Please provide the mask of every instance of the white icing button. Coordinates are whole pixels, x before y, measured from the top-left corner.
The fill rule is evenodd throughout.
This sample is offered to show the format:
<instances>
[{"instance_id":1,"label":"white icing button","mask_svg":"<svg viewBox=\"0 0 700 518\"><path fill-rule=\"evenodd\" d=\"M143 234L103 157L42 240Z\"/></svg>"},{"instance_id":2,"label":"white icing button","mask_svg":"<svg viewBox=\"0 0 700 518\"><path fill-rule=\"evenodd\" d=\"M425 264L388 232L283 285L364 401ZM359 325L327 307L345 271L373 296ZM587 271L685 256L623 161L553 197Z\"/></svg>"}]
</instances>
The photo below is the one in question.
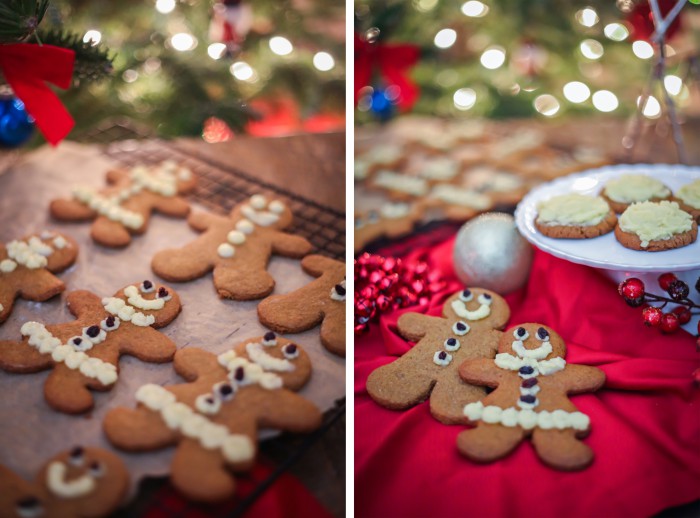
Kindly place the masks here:
<instances>
[{"instance_id":1,"label":"white icing button","mask_svg":"<svg viewBox=\"0 0 700 518\"><path fill-rule=\"evenodd\" d=\"M267 205L267 201L265 197L261 195L257 194L258 195L253 195L250 199L250 205L255 209L259 210L264 209Z\"/></svg>"},{"instance_id":2,"label":"white icing button","mask_svg":"<svg viewBox=\"0 0 700 518\"><path fill-rule=\"evenodd\" d=\"M437 365L441 366L445 366L450 364L452 360L452 356L444 351L436 351L433 357L433 362Z\"/></svg>"},{"instance_id":3,"label":"white icing button","mask_svg":"<svg viewBox=\"0 0 700 518\"><path fill-rule=\"evenodd\" d=\"M58 236L53 239L53 244L56 249L62 249L66 247L68 243L66 239L62 236Z\"/></svg>"},{"instance_id":4,"label":"white icing button","mask_svg":"<svg viewBox=\"0 0 700 518\"><path fill-rule=\"evenodd\" d=\"M0 272L5 273L10 273L15 270L17 266L17 262L14 261L10 259L5 259L1 261L0 262Z\"/></svg>"},{"instance_id":5,"label":"white icing button","mask_svg":"<svg viewBox=\"0 0 700 518\"><path fill-rule=\"evenodd\" d=\"M459 340L458 340L454 338L449 338L444 341L444 346L446 350L451 352L455 351L459 349L461 344L460 344Z\"/></svg>"},{"instance_id":6,"label":"white icing button","mask_svg":"<svg viewBox=\"0 0 700 518\"><path fill-rule=\"evenodd\" d=\"M236 229L246 234L251 235L254 230L254 226L250 221L245 219L242 219L236 223Z\"/></svg>"},{"instance_id":7,"label":"white icing button","mask_svg":"<svg viewBox=\"0 0 700 518\"><path fill-rule=\"evenodd\" d=\"M269 204L268 209L272 212L278 214L282 213L285 209L285 207L284 203L278 200L274 200Z\"/></svg>"},{"instance_id":8,"label":"white icing button","mask_svg":"<svg viewBox=\"0 0 700 518\"><path fill-rule=\"evenodd\" d=\"M235 251L234 247L227 243L223 243L218 246L217 251L218 255L223 258L230 258L234 256Z\"/></svg>"},{"instance_id":9,"label":"white icing button","mask_svg":"<svg viewBox=\"0 0 700 518\"><path fill-rule=\"evenodd\" d=\"M202 394L197 397L195 401L195 408L200 412L211 415L217 414L221 406L221 401L216 397L212 394Z\"/></svg>"},{"instance_id":10,"label":"white icing button","mask_svg":"<svg viewBox=\"0 0 700 518\"><path fill-rule=\"evenodd\" d=\"M238 230L233 230L228 233L227 238L228 242L235 245L239 245L243 244L246 240L245 234Z\"/></svg>"},{"instance_id":11,"label":"white icing button","mask_svg":"<svg viewBox=\"0 0 700 518\"><path fill-rule=\"evenodd\" d=\"M453 324L452 329L453 333L459 336L463 336L467 334L470 330L470 328L468 324L464 322L460 321Z\"/></svg>"}]
</instances>

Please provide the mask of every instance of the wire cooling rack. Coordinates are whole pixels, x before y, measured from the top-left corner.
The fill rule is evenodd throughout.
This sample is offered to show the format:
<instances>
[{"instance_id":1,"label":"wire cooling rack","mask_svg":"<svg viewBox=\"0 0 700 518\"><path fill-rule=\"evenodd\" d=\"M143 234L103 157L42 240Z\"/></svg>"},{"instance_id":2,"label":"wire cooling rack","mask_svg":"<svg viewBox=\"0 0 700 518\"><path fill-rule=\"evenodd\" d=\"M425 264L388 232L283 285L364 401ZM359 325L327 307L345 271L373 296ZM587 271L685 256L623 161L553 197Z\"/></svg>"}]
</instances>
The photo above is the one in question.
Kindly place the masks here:
<instances>
[{"instance_id":1,"label":"wire cooling rack","mask_svg":"<svg viewBox=\"0 0 700 518\"><path fill-rule=\"evenodd\" d=\"M197 190L187 197L215 212L228 213L233 206L257 193L272 194L285 199L295 215L294 225L289 231L306 237L321 254L345 261L345 214L332 208L324 206L272 184L260 180L233 167L183 149L173 142L149 138L147 133L127 121L116 120L77 137L79 141L104 144L103 153L126 166L155 163L169 159L190 167L198 176ZM338 478L342 479L344 493L345 397L338 400L333 408L325 413L322 426L313 433L303 436L284 434L260 443L260 461L273 466L271 474L259 481L246 474L237 474L239 483L255 487L246 497L214 507L189 503L171 490L167 478L151 478L143 480L137 498L114 516L123 517L145 515L175 517L205 516L210 517L225 516L240 517L270 488L279 477L312 451L336 449L334 457L344 464L337 469ZM345 509L342 501L340 509Z\"/></svg>"}]
</instances>

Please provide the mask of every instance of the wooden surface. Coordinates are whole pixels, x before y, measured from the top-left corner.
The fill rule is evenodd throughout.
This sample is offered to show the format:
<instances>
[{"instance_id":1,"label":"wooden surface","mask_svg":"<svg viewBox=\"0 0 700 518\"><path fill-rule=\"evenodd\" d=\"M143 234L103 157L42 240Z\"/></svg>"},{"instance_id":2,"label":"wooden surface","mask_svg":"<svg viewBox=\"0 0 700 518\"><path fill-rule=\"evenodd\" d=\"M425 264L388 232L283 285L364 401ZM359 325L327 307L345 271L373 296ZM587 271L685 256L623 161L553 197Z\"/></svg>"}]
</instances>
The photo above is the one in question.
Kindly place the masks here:
<instances>
[{"instance_id":1,"label":"wooden surface","mask_svg":"<svg viewBox=\"0 0 700 518\"><path fill-rule=\"evenodd\" d=\"M261 180L281 186L288 190L324 205L345 212L345 133L327 133L271 138L237 137L227 143L209 144L200 139L184 138L177 141L183 148L202 157L232 166Z\"/></svg>"}]
</instances>

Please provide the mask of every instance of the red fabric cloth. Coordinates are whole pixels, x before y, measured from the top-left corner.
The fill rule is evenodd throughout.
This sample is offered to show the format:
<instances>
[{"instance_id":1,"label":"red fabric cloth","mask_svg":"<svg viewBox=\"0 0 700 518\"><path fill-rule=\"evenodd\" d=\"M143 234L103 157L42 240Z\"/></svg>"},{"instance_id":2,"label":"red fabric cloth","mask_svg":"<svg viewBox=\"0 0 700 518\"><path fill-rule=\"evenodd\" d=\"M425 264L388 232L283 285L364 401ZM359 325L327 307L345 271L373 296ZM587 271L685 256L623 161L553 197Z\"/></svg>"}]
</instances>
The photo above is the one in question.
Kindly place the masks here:
<instances>
[{"instance_id":1,"label":"red fabric cloth","mask_svg":"<svg viewBox=\"0 0 700 518\"><path fill-rule=\"evenodd\" d=\"M506 297L513 313L508 326L523 322L537 322L551 326L568 342L568 362L596 365L606 372L606 386L597 393L572 396L573 403L591 418L592 432L585 441L595 452L595 461L587 470L571 473L557 471L541 464L527 439L507 458L489 465L478 465L462 457L456 449L456 437L466 426L445 426L431 417L427 401L403 412L384 409L371 400L364 389L368 373L408 350L410 345L393 332L399 315L409 309L387 315L365 335L355 341L355 507L358 517L399 516L507 516L568 517L649 516L665 508L700 499L700 390L693 385L691 375L700 364L694 338L684 331L668 337L642 325L640 309L627 307L611 282L593 269L568 263L537 250L528 286ZM426 313L439 316L442 302L461 287L452 271L453 239L431 248L418 240L409 256L427 260L450 281L444 292L433 298ZM378 251L383 255L392 255L391 249Z\"/></svg>"},{"instance_id":2,"label":"red fabric cloth","mask_svg":"<svg viewBox=\"0 0 700 518\"><path fill-rule=\"evenodd\" d=\"M143 518L170 518L174 516L193 518L207 518L228 517L249 494L273 472L272 468L259 462L250 473L237 476L237 496L219 504L198 504L190 502L168 484L156 493L147 511L142 514ZM283 518L331 518L332 516L294 476L285 473L250 506L243 516L248 517Z\"/></svg>"},{"instance_id":3,"label":"red fabric cloth","mask_svg":"<svg viewBox=\"0 0 700 518\"><path fill-rule=\"evenodd\" d=\"M50 45L24 44L13 44L9 45L0 45L0 69L16 95L24 104L28 113L35 119L37 126L48 141L54 146L66 137L74 125L74 120L56 95L45 83L51 83L66 90L71 84L75 57L74 51Z\"/></svg>"}]
</instances>

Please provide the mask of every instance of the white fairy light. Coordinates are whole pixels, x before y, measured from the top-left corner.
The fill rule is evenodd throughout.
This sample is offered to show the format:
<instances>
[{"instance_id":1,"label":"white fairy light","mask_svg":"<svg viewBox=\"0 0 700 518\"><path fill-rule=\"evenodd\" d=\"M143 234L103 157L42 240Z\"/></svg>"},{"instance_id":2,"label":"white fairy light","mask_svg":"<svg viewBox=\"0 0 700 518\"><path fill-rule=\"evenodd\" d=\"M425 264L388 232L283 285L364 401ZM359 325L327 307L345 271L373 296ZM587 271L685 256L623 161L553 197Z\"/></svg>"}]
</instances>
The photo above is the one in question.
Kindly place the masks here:
<instances>
[{"instance_id":1,"label":"white fairy light","mask_svg":"<svg viewBox=\"0 0 700 518\"><path fill-rule=\"evenodd\" d=\"M664 79L664 85L667 91L672 95L679 95L682 89L683 85L682 79L680 77L673 75L667 75Z\"/></svg>"},{"instance_id":2,"label":"white fairy light","mask_svg":"<svg viewBox=\"0 0 700 518\"><path fill-rule=\"evenodd\" d=\"M453 98L454 106L458 109L464 111L471 109L475 105L476 99L476 93L473 89L469 88L461 88L455 92Z\"/></svg>"},{"instance_id":3,"label":"white fairy light","mask_svg":"<svg viewBox=\"0 0 700 518\"><path fill-rule=\"evenodd\" d=\"M197 41L195 37L187 33L182 32L176 34L171 37L170 42L171 46L176 50L181 52L193 50L197 45Z\"/></svg>"},{"instance_id":4,"label":"white fairy light","mask_svg":"<svg viewBox=\"0 0 700 518\"><path fill-rule=\"evenodd\" d=\"M585 27L592 27L599 22L599 17L596 11L591 7L587 7L583 9L578 11L575 15L576 20Z\"/></svg>"},{"instance_id":5,"label":"white fairy light","mask_svg":"<svg viewBox=\"0 0 700 518\"><path fill-rule=\"evenodd\" d=\"M461 8L461 12L466 16L471 17L482 17L489 13L489 7L485 4L477 0L469 0L463 4Z\"/></svg>"},{"instance_id":6,"label":"white fairy light","mask_svg":"<svg viewBox=\"0 0 700 518\"><path fill-rule=\"evenodd\" d=\"M132 69L128 69L124 71L122 75L122 79L127 83L132 83L136 81L138 79L139 75L137 71Z\"/></svg>"},{"instance_id":7,"label":"white fairy light","mask_svg":"<svg viewBox=\"0 0 700 518\"><path fill-rule=\"evenodd\" d=\"M607 90L600 90L595 92L592 96L592 100L594 107L598 110L602 112L610 112L615 110L619 106L619 102L615 94Z\"/></svg>"},{"instance_id":8,"label":"white fairy light","mask_svg":"<svg viewBox=\"0 0 700 518\"><path fill-rule=\"evenodd\" d=\"M273 36L269 42L269 46L273 53L278 55L283 56L290 54L293 50L293 46L291 42L286 38L281 36Z\"/></svg>"},{"instance_id":9,"label":"white fairy light","mask_svg":"<svg viewBox=\"0 0 700 518\"><path fill-rule=\"evenodd\" d=\"M239 61L234 63L230 66L230 71L233 76L237 79L243 81L249 81L255 77L255 73L252 67L247 63L243 61Z\"/></svg>"},{"instance_id":10,"label":"white fairy light","mask_svg":"<svg viewBox=\"0 0 700 518\"><path fill-rule=\"evenodd\" d=\"M155 6L157 11L163 14L167 14L171 12L175 9L176 5L175 0L157 0Z\"/></svg>"},{"instance_id":11,"label":"white fairy light","mask_svg":"<svg viewBox=\"0 0 700 518\"><path fill-rule=\"evenodd\" d=\"M333 69L335 65L334 59L329 53L321 51L316 53L313 58L313 64L315 68L321 71L329 71Z\"/></svg>"},{"instance_id":12,"label":"white fairy light","mask_svg":"<svg viewBox=\"0 0 700 518\"><path fill-rule=\"evenodd\" d=\"M650 59L654 54L654 50L651 44L642 40L638 40L632 43L632 50L635 56L641 59Z\"/></svg>"},{"instance_id":13,"label":"white fairy light","mask_svg":"<svg viewBox=\"0 0 700 518\"><path fill-rule=\"evenodd\" d=\"M101 32L95 29L91 29L86 32L83 38L83 43L90 43L91 46L95 46L99 44L101 40L102 36Z\"/></svg>"},{"instance_id":14,"label":"white fairy light","mask_svg":"<svg viewBox=\"0 0 700 518\"><path fill-rule=\"evenodd\" d=\"M490 47L483 52L481 56L480 61L483 66L488 69L496 69L500 67L504 64L506 57L505 51L502 47L494 46Z\"/></svg>"},{"instance_id":15,"label":"white fairy light","mask_svg":"<svg viewBox=\"0 0 700 518\"><path fill-rule=\"evenodd\" d=\"M208 46L207 51L208 54L212 59L217 60L221 58L225 53L226 49L226 45L223 43L213 43Z\"/></svg>"},{"instance_id":16,"label":"white fairy light","mask_svg":"<svg viewBox=\"0 0 700 518\"><path fill-rule=\"evenodd\" d=\"M563 90L564 97L569 101L573 103L581 103L586 101L590 96L590 91L589 87L585 84L581 82L577 81L573 81L564 85Z\"/></svg>"},{"instance_id":17,"label":"white fairy light","mask_svg":"<svg viewBox=\"0 0 700 518\"><path fill-rule=\"evenodd\" d=\"M539 96L533 101L533 105L536 110L543 115L549 117L554 116L558 112L560 108L560 104L558 100L553 96L549 94L544 94Z\"/></svg>"},{"instance_id":18,"label":"white fairy light","mask_svg":"<svg viewBox=\"0 0 700 518\"><path fill-rule=\"evenodd\" d=\"M653 96L649 95L643 108L642 107L642 112L644 116L651 119L658 118L661 114L661 107L659 101ZM638 107L640 107L642 100L641 95L637 100Z\"/></svg>"},{"instance_id":19,"label":"white fairy light","mask_svg":"<svg viewBox=\"0 0 700 518\"><path fill-rule=\"evenodd\" d=\"M457 34L453 29L446 28L439 31L436 35L434 39L434 43L436 47L443 49L449 48L456 42Z\"/></svg>"},{"instance_id":20,"label":"white fairy light","mask_svg":"<svg viewBox=\"0 0 700 518\"><path fill-rule=\"evenodd\" d=\"M595 40L591 39L587 39L582 41L580 45L580 50L583 56L587 58L592 60L596 60L602 57L604 53L604 49L602 44Z\"/></svg>"},{"instance_id":21,"label":"white fairy light","mask_svg":"<svg viewBox=\"0 0 700 518\"><path fill-rule=\"evenodd\" d=\"M610 23L604 27L603 31L606 37L614 41L622 41L626 39L629 35L629 31L623 24L617 23Z\"/></svg>"}]
</instances>

